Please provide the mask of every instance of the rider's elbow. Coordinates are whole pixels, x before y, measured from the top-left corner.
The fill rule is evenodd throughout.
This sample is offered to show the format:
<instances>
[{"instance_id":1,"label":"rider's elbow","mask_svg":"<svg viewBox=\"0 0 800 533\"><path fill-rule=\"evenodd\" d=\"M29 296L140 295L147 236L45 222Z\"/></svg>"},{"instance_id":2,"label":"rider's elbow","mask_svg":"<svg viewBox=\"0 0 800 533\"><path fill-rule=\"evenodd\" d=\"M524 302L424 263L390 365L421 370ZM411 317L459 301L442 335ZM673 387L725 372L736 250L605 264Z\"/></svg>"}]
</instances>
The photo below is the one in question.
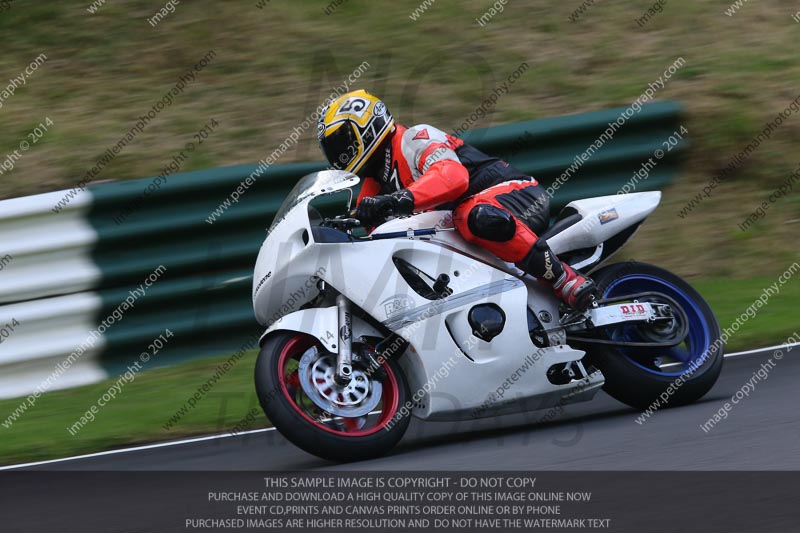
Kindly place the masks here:
<instances>
[{"instance_id":1,"label":"rider's elbow","mask_svg":"<svg viewBox=\"0 0 800 533\"><path fill-rule=\"evenodd\" d=\"M466 193L469 187L469 173L466 167L459 162L449 160L438 163L440 175L443 177L454 197L456 198Z\"/></svg>"}]
</instances>

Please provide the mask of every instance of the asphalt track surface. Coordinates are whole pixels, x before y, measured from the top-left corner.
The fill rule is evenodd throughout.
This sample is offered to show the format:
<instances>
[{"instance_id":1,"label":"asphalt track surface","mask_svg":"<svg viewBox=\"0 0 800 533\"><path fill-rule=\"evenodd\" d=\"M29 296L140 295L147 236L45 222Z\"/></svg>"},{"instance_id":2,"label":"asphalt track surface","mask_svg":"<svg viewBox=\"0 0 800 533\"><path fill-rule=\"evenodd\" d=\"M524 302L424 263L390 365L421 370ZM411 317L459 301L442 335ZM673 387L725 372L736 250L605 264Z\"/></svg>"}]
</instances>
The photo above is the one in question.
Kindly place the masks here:
<instances>
[{"instance_id":1,"label":"asphalt track surface","mask_svg":"<svg viewBox=\"0 0 800 533\"><path fill-rule=\"evenodd\" d=\"M710 393L692 406L659 410L641 425L636 422L639 413L600 392L594 401L564 407L563 413L546 423L537 423L545 413L537 412L469 422L422 422L415 419L398 447L383 458L341 465L321 460L296 448L276 431L260 431L234 437L193 440L180 444L164 445L24 466L27 470L180 471L291 471L307 470L448 471L481 470L538 471L663 471L688 470L717 471L800 470L800 413L797 382L800 375L800 345L791 350L782 347L783 358L777 358L775 347L727 358L720 379ZM749 381L755 389L733 406L726 418L706 433L701 427ZM764 380L752 381L755 373L771 360L775 365Z\"/></svg>"}]
</instances>

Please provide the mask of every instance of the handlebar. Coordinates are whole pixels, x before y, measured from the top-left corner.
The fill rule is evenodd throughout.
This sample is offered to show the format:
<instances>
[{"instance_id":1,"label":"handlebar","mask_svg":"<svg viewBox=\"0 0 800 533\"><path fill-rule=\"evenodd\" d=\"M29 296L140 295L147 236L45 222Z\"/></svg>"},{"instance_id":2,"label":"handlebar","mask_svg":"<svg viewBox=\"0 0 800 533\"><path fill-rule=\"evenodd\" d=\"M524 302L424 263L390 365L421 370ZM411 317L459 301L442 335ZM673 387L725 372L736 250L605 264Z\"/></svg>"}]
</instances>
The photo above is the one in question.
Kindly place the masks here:
<instances>
[{"instance_id":1,"label":"handlebar","mask_svg":"<svg viewBox=\"0 0 800 533\"><path fill-rule=\"evenodd\" d=\"M333 218L326 218L323 223L323 225L332 226L330 227L346 229L359 227L362 225L360 220L349 216L340 215Z\"/></svg>"}]
</instances>

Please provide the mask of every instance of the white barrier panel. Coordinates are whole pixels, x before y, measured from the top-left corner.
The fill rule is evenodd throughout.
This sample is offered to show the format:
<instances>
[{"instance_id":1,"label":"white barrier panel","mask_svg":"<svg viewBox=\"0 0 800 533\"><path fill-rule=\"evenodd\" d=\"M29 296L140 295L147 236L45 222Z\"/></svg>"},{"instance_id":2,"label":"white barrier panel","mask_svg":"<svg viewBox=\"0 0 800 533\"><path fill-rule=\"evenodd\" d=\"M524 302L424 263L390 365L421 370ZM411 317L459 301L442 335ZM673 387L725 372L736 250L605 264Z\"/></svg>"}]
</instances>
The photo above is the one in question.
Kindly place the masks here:
<instances>
[{"instance_id":1,"label":"white barrier panel","mask_svg":"<svg viewBox=\"0 0 800 533\"><path fill-rule=\"evenodd\" d=\"M87 221L87 214L91 204L91 193L85 192L73 198L68 206L57 214L52 211L53 206L65 196L65 191L49 193L7 200L0 202L0 303L30 300L60 294L68 294L92 289L100 278L101 272L91 259L91 249L99 236Z\"/></svg>"},{"instance_id":2,"label":"white barrier panel","mask_svg":"<svg viewBox=\"0 0 800 533\"><path fill-rule=\"evenodd\" d=\"M56 214L52 209L65 195L66 190L51 193L0 201L0 399L28 395L38 387L48 390L62 389L95 382L108 377L97 360L106 342L101 336L87 341L87 334L95 329L101 305L100 296L91 292L100 278L100 270L92 261L91 250L98 237L86 218L91 204L91 193L84 192L72 198L68 206ZM64 364L68 357L83 344L86 351L68 365Z\"/></svg>"}]
</instances>

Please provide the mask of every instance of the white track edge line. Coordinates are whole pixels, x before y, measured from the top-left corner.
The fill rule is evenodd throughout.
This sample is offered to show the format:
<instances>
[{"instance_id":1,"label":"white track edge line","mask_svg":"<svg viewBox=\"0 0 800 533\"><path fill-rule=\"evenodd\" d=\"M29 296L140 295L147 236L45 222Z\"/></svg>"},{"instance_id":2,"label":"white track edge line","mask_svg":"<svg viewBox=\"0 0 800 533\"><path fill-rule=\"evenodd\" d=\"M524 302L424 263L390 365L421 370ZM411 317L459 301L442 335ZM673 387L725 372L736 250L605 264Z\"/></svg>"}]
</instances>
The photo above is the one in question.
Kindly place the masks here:
<instances>
[{"instance_id":1,"label":"white track edge line","mask_svg":"<svg viewBox=\"0 0 800 533\"><path fill-rule=\"evenodd\" d=\"M731 354L727 354L723 357L729 358L730 357L734 357L767 351L770 350L776 350L782 348L786 348L791 349L795 347L800 346L800 342L789 344L783 344L767 347L740 352L736 352Z\"/></svg>"},{"instance_id":2,"label":"white track edge line","mask_svg":"<svg viewBox=\"0 0 800 533\"><path fill-rule=\"evenodd\" d=\"M230 432L226 433L158 443L133 447L105 451L63 458L14 465L0 466L0 471L16 469L55 463L119 454L180 445L252 434L276 430L274 427L245 431L235 434ZM783 348L793 348L800 345L800 341L798 343L778 345L723 355L725 358L729 358Z\"/></svg>"},{"instance_id":3,"label":"white track edge line","mask_svg":"<svg viewBox=\"0 0 800 533\"><path fill-rule=\"evenodd\" d=\"M239 436L271 431L275 430L274 426L273 427L251 430L240 432L235 435L231 432L220 434L151 444L105 451L75 456L57 459L34 462L14 465L0 466L0 471L56 463L103 456L167 447Z\"/></svg>"}]
</instances>

